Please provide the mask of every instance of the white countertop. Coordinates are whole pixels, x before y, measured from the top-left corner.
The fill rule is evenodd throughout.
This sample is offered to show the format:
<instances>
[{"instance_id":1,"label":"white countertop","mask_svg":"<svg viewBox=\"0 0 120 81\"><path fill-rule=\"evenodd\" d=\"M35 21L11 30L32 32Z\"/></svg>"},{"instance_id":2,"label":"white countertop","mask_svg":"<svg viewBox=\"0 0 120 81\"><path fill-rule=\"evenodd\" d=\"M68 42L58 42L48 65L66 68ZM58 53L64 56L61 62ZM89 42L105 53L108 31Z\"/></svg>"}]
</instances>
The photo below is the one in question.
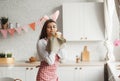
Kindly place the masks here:
<instances>
[{"instance_id":1,"label":"white countertop","mask_svg":"<svg viewBox=\"0 0 120 81\"><path fill-rule=\"evenodd\" d=\"M81 62L77 63L69 61L62 63L59 64L60 67L65 66L95 66L104 65L105 62ZM31 62L18 61L18 62L13 63L15 64L0 64L0 67L7 67L11 66L18 67L34 67L40 65L40 62L36 62L30 63Z\"/></svg>"}]
</instances>

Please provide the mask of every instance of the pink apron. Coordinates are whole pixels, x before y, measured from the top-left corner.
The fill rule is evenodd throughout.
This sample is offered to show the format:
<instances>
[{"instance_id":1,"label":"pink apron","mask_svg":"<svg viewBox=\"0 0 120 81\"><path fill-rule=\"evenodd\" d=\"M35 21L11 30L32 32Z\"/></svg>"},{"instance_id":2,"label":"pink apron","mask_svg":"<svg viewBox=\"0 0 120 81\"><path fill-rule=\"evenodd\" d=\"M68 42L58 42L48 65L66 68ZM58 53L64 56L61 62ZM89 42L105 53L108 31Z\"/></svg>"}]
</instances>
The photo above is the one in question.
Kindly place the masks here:
<instances>
[{"instance_id":1,"label":"pink apron","mask_svg":"<svg viewBox=\"0 0 120 81\"><path fill-rule=\"evenodd\" d=\"M35 81L58 81L58 77L56 73L59 61L59 57L56 55L55 63L52 65L47 65L49 64L44 61L41 62L39 70L37 76L37 80Z\"/></svg>"}]
</instances>

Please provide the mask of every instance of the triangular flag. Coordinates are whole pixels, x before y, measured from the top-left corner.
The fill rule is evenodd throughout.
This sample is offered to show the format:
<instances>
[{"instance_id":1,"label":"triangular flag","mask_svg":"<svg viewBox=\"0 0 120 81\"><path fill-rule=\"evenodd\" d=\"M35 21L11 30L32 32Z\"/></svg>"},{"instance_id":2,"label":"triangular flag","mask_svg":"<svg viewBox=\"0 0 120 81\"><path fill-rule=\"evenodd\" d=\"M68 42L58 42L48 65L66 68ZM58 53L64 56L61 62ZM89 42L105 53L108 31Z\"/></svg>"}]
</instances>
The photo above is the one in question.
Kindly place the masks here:
<instances>
[{"instance_id":1,"label":"triangular flag","mask_svg":"<svg viewBox=\"0 0 120 81\"><path fill-rule=\"evenodd\" d=\"M11 33L9 34L13 36L15 31L15 29L13 27L12 29L8 29L8 32Z\"/></svg>"},{"instance_id":2,"label":"triangular flag","mask_svg":"<svg viewBox=\"0 0 120 81\"><path fill-rule=\"evenodd\" d=\"M26 32L28 32L28 27L27 26L23 26L22 29Z\"/></svg>"},{"instance_id":3,"label":"triangular flag","mask_svg":"<svg viewBox=\"0 0 120 81\"><path fill-rule=\"evenodd\" d=\"M0 30L4 38L7 38L7 30L6 29L2 29Z\"/></svg>"},{"instance_id":4,"label":"triangular flag","mask_svg":"<svg viewBox=\"0 0 120 81\"><path fill-rule=\"evenodd\" d=\"M35 22L30 24L29 23L30 28L34 30L35 32Z\"/></svg>"},{"instance_id":5,"label":"triangular flag","mask_svg":"<svg viewBox=\"0 0 120 81\"><path fill-rule=\"evenodd\" d=\"M22 28L21 27L18 27L14 29L16 30L18 34L22 34L21 33Z\"/></svg>"}]
</instances>

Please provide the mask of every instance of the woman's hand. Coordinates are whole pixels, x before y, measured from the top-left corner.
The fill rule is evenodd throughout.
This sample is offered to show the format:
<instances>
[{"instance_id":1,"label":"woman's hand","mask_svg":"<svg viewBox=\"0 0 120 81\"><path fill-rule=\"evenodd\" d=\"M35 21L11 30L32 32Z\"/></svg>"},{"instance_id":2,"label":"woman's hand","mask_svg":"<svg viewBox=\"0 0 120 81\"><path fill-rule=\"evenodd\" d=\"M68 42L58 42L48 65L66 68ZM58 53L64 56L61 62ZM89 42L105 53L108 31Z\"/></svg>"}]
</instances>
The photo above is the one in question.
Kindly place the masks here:
<instances>
[{"instance_id":1,"label":"woman's hand","mask_svg":"<svg viewBox=\"0 0 120 81\"><path fill-rule=\"evenodd\" d=\"M62 34L61 32L56 32L55 35L56 36L54 37L61 38Z\"/></svg>"}]
</instances>

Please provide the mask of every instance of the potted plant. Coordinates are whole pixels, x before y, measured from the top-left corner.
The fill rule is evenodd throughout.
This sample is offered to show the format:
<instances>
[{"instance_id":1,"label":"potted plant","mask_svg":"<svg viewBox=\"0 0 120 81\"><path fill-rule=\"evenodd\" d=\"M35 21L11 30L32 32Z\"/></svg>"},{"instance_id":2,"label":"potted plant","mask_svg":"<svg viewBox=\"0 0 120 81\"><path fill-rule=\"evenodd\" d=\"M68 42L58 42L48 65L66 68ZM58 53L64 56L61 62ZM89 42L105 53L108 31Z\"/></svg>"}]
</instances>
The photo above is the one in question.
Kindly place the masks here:
<instances>
[{"instance_id":1,"label":"potted plant","mask_svg":"<svg viewBox=\"0 0 120 81\"><path fill-rule=\"evenodd\" d=\"M5 58L5 53L0 53L0 58Z\"/></svg>"},{"instance_id":2,"label":"potted plant","mask_svg":"<svg viewBox=\"0 0 120 81\"><path fill-rule=\"evenodd\" d=\"M7 58L11 58L12 57L12 53L7 53Z\"/></svg>"}]
</instances>

